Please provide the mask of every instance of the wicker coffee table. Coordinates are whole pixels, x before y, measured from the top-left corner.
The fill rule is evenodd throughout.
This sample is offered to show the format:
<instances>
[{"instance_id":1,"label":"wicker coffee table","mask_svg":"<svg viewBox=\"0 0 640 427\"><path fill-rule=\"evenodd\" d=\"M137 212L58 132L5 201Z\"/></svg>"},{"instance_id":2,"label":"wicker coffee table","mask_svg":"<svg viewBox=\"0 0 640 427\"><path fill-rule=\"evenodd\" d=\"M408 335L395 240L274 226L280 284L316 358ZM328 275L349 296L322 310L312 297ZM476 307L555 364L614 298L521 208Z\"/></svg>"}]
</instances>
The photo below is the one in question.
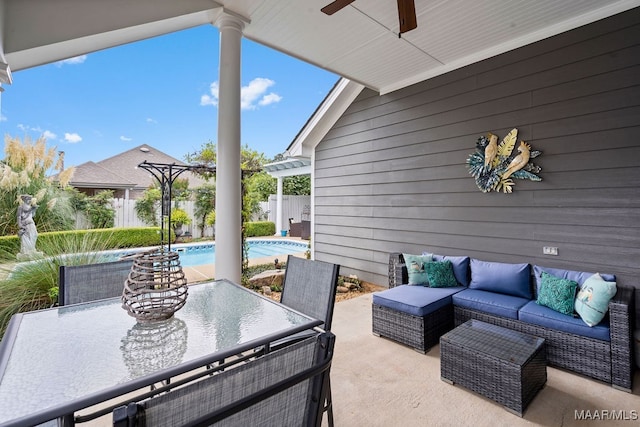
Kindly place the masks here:
<instances>
[{"instance_id":1,"label":"wicker coffee table","mask_svg":"<svg viewBox=\"0 0 640 427\"><path fill-rule=\"evenodd\" d=\"M522 333L476 320L470 320L440 337L441 379L451 384L456 383L476 392L503 405L511 412L521 416L528 405L546 382L546 356L544 339Z\"/></svg>"}]
</instances>

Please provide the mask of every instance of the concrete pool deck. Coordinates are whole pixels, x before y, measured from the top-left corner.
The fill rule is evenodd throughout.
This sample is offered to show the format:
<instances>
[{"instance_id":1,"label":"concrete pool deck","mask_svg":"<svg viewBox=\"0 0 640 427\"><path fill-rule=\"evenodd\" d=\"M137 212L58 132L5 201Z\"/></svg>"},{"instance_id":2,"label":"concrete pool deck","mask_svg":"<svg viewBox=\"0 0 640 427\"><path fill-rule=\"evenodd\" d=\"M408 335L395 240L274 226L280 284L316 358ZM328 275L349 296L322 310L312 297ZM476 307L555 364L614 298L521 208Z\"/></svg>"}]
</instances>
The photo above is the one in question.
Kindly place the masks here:
<instances>
[{"instance_id":1,"label":"concrete pool deck","mask_svg":"<svg viewBox=\"0 0 640 427\"><path fill-rule=\"evenodd\" d=\"M215 276L215 263L212 263L195 266L183 266L183 270L189 284L201 282L213 279ZM278 255L249 259L249 266L264 264L273 264L276 258L280 261L285 261L288 255L284 254L285 255ZM289 240L307 243L308 241L297 237L265 236L264 239L285 240ZM301 257L305 257L305 251L297 253L291 255Z\"/></svg>"}]
</instances>

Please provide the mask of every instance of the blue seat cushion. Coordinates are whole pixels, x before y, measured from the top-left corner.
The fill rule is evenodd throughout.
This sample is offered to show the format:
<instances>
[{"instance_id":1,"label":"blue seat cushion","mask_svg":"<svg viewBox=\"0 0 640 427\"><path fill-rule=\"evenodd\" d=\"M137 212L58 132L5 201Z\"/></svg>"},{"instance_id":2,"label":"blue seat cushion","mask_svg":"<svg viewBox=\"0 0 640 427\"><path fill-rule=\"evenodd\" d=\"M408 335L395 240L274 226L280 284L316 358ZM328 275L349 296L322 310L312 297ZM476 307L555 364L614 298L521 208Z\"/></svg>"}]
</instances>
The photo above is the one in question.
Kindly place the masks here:
<instances>
[{"instance_id":1,"label":"blue seat cushion","mask_svg":"<svg viewBox=\"0 0 640 427\"><path fill-rule=\"evenodd\" d=\"M610 341L609 317L607 316L597 325L593 327L589 327L581 318L563 314L547 307L541 306L532 300L519 310L519 320L528 323L560 331L605 341Z\"/></svg>"},{"instance_id":2,"label":"blue seat cushion","mask_svg":"<svg viewBox=\"0 0 640 427\"><path fill-rule=\"evenodd\" d=\"M372 299L374 304L389 308L398 311L416 316L423 317L443 307L452 303L451 296L466 288L462 287L432 288L419 286L401 285L387 290L374 293Z\"/></svg>"},{"instance_id":3,"label":"blue seat cushion","mask_svg":"<svg viewBox=\"0 0 640 427\"><path fill-rule=\"evenodd\" d=\"M470 263L471 276L470 289L476 289L494 292L528 299L532 299L530 275L530 265L526 263L516 264L483 261L471 258Z\"/></svg>"},{"instance_id":4,"label":"blue seat cushion","mask_svg":"<svg viewBox=\"0 0 640 427\"><path fill-rule=\"evenodd\" d=\"M466 289L453 295L452 299L454 305L465 308L512 319L518 319L518 310L530 301L529 299L487 291L474 289Z\"/></svg>"},{"instance_id":5,"label":"blue seat cushion","mask_svg":"<svg viewBox=\"0 0 640 427\"><path fill-rule=\"evenodd\" d=\"M453 268L454 275L458 283L463 286L468 287L469 285L469 269L470 257L466 256L445 256L433 254L434 261L441 262L447 260L451 261Z\"/></svg>"}]
</instances>

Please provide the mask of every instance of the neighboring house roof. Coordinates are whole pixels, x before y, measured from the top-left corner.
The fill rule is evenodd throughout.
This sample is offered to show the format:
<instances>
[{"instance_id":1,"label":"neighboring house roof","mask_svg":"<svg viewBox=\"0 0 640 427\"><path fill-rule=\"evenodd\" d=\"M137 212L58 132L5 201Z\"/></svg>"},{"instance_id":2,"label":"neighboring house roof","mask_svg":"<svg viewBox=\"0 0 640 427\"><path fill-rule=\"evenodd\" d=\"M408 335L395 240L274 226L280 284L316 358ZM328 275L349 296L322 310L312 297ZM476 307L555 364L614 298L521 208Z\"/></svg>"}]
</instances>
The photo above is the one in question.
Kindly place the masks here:
<instances>
[{"instance_id":1,"label":"neighboring house roof","mask_svg":"<svg viewBox=\"0 0 640 427\"><path fill-rule=\"evenodd\" d=\"M135 190L144 190L156 182L155 178L146 170L137 166L146 160L151 163L175 164L182 165L186 164L147 144L143 144L96 163L89 162L78 165L70 182L73 187L84 188L127 188ZM203 185L207 181L188 171L180 175L180 179L185 178L189 180L189 186L193 188Z\"/></svg>"},{"instance_id":2,"label":"neighboring house roof","mask_svg":"<svg viewBox=\"0 0 640 427\"><path fill-rule=\"evenodd\" d=\"M76 167L70 184L75 187L88 188L120 188L125 189L134 187L135 183L120 176L99 165L92 161L89 161Z\"/></svg>"}]
</instances>

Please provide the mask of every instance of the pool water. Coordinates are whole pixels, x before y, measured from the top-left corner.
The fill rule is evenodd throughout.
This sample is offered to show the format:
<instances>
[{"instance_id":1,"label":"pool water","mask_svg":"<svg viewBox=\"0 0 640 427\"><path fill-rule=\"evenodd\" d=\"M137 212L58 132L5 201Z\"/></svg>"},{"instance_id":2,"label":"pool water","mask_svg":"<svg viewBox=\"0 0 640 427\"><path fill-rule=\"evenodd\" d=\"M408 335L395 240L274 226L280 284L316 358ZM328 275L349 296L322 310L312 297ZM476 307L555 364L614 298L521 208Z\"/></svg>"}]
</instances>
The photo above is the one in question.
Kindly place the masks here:
<instances>
[{"instance_id":1,"label":"pool water","mask_svg":"<svg viewBox=\"0 0 640 427\"><path fill-rule=\"evenodd\" d=\"M253 259L262 257L283 255L283 261L286 260L286 255L299 253L307 250L307 244L303 242L290 241L284 240L247 240L249 247L248 258ZM215 243L205 243L207 244L172 245L172 250L179 253L180 261L182 266L192 266L215 263Z\"/></svg>"}]
</instances>

